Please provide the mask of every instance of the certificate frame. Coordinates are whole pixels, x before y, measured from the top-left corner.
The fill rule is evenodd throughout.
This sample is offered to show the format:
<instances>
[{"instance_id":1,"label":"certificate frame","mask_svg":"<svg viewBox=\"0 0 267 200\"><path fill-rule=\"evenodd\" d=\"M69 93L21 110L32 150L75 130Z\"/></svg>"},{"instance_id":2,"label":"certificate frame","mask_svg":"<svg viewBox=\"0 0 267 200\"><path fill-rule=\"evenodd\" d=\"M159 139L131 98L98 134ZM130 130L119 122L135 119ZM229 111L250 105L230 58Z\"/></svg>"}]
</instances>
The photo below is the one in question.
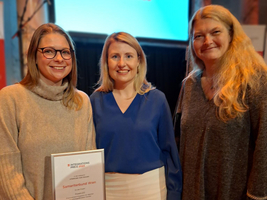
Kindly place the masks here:
<instances>
[{"instance_id":1,"label":"certificate frame","mask_svg":"<svg viewBox=\"0 0 267 200\"><path fill-rule=\"evenodd\" d=\"M87 200L105 200L105 176L104 153L104 149L93 150L72 152L63 153L51 154L52 182L52 188L53 200L72 200L76 199Z\"/></svg>"}]
</instances>

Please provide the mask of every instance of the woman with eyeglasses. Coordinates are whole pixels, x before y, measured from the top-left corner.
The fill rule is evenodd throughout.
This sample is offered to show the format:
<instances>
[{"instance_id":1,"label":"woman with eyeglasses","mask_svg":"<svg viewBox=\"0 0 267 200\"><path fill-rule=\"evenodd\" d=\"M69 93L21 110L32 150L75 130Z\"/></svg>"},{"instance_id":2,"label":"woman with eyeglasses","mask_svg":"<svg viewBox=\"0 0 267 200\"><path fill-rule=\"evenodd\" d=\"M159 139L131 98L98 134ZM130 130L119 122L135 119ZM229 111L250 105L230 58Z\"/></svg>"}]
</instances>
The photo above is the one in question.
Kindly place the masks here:
<instances>
[{"instance_id":1,"label":"woman with eyeglasses","mask_svg":"<svg viewBox=\"0 0 267 200\"><path fill-rule=\"evenodd\" d=\"M95 149L95 132L92 117L91 105L88 96L75 88L77 80L77 69L76 60L73 42L68 34L59 26L52 24L43 24L35 31L31 40L27 56L28 64L28 71L26 76L20 83L5 87L0 92L0 192L0 199L33 200L47 200L52 199L52 192L50 155L54 153L58 153L79 151Z\"/></svg>"}]
</instances>

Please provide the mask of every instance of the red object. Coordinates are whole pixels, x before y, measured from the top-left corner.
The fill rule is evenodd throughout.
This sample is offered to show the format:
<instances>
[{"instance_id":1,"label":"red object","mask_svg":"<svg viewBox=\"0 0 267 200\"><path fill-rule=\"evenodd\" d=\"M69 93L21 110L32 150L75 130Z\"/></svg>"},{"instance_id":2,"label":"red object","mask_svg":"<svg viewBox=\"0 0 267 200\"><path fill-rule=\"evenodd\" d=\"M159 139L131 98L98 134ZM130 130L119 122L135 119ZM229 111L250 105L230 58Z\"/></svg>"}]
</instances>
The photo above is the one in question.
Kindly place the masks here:
<instances>
[{"instance_id":1,"label":"red object","mask_svg":"<svg viewBox=\"0 0 267 200\"><path fill-rule=\"evenodd\" d=\"M256 51L262 56L263 56L263 51Z\"/></svg>"},{"instance_id":2,"label":"red object","mask_svg":"<svg viewBox=\"0 0 267 200\"><path fill-rule=\"evenodd\" d=\"M6 80L5 65L5 59L4 44L4 39L0 39L0 89L1 89L6 86Z\"/></svg>"}]
</instances>

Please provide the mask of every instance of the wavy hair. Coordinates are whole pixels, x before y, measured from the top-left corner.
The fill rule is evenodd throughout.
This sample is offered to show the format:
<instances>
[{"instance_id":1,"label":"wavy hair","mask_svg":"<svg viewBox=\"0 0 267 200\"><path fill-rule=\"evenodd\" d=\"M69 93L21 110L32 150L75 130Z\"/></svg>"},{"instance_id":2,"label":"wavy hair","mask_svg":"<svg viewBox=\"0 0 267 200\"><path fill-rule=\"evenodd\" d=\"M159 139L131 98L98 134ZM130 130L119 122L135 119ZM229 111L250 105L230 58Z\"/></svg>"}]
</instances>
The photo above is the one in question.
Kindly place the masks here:
<instances>
[{"instance_id":1,"label":"wavy hair","mask_svg":"<svg viewBox=\"0 0 267 200\"><path fill-rule=\"evenodd\" d=\"M214 83L216 90L214 98L214 102L218 109L218 113L217 114L220 119L225 122L231 119L242 116L249 108L246 102L246 94L249 88L256 93L260 85L260 79L262 75L267 73L267 67L262 57L255 50L249 37L244 32L242 27L238 21L230 12L230 11L223 7L218 5L209 5L199 9L193 16L189 24L189 45L190 65L194 68L190 74L190 75L194 75L198 74L205 69L204 63L196 55L193 48L193 35L194 25L197 20L209 18L217 21L223 24L228 30L231 37L231 41L228 49L218 62L220 66L216 72Z\"/></svg>"},{"instance_id":2,"label":"wavy hair","mask_svg":"<svg viewBox=\"0 0 267 200\"><path fill-rule=\"evenodd\" d=\"M35 31L32 37L29 47L27 56L27 60L28 70L26 75L20 83L21 84L26 86L30 88L34 87L37 85L40 78L40 72L36 65L36 61L37 57L36 56L38 48L40 41L44 36L48 34L55 33L59 34L65 37L72 51L72 69L70 73L63 79L63 82L68 81L68 87L64 92L62 101L63 105L70 109L74 109L78 110L81 109L83 102L81 95L77 92L76 88L77 82L77 64L76 60L74 44L71 38L60 26L51 23L47 23L38 27Z\"/></svg>"},{"instance_id":3,"label":"wavy hair","mask_svg":"<svg viewBox=\"0 0 267 200\"><path fill-rule=\"evenodd\" d=\"M102 51L101 57L99 62L100 70L100 77L97 83L100 86L94 91L99 91L106 92L113 91L114 87L114 80L110 77L108 67L108 50L110 46L113 42L120 42L125 43L129 45L136 50L137 54L139 58L139 62L138 71L135 77L134 82L134 88L137 93L142 95L143 94L151 90L152 88L151 83L150 83L146 80L147 64L145 54L142 48L136 39L131 35L127 33L123 32L117 32L119 33L114 33L107 37L104 44Z\"/></svg>"}]
</instances>

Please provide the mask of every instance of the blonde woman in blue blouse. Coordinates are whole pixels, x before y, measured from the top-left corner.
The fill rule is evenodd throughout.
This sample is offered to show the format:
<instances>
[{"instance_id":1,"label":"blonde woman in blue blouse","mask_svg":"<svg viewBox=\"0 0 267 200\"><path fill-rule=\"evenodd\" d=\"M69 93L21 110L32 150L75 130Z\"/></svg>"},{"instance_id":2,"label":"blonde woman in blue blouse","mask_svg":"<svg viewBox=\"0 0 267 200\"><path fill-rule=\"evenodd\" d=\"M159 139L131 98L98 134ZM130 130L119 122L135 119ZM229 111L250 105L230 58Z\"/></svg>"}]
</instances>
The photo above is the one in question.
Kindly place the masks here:
<instances>
[{"instance_id":1,"label":"blonde woman in blue blouse","mask_svg":"<svg viewBox=\"0 0 267 200\"><path fill-rule=\"evenodd\" d=\"M105 148L106 188L107 200L115 199L118 200L150 200L178 200L181 198L182 180L180 163L177 148L175 143L174 134L170 110L164 94L158 90L152 87L150 83L146 81L146 60L144 52L136 39L132 36L124 32L114 33L107 38L103 48L102 55L100 61L100 74L99 87L90 97L93 109L94 122L96 129L96 138L97 148Z\"/></svg>"}]
</instances>

